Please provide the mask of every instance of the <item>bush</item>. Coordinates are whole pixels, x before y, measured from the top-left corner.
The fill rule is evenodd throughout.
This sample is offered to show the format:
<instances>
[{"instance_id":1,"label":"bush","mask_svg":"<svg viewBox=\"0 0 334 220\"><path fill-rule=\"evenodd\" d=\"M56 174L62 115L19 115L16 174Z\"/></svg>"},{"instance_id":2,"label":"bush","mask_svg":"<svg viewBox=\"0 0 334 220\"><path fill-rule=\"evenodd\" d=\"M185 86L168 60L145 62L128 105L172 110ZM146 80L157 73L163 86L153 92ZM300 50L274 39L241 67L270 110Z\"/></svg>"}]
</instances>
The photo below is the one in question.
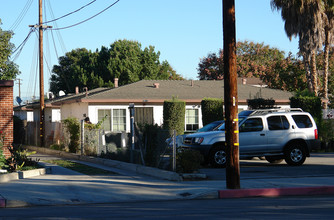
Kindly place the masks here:
<instances>
[{"instance_id":1,"label":"bush","mask_svg":"<svg viewBox=\"0 0 334 220\"><path fill-rule=\"evenodd\" d=\"M223 110L223 101L222 99L214 98L206 98L201 101L202 117L203 125L206 125L210 123L218 120L222 120L224 119Z\"/></svg>"},{"instance_id":2,"label":"bush","mask_svg":"<svg viewBox=\"0 0 334 220\"><path fill-rule=\"evenodd\" d=\"M177 134L180 135L184 134L185 120L185 102L177 99L178 98L173 98L172 100L168 100L164 101L163 112L163 121L164 119L163 125L164 129L169 130L172 135L172 130L176 130Z\"/></svg>"},{"instance_id":3,"label":"bush","mask_svg":"<svg viewBox=\"0 0 334 220\"><path fill-rule=\"evenodd\" d=\"M9 171L13 172L19 170L23 170L25 166L26 167L32 166L33 167L37 167L37 161L34 161L30 158L28 158L29 156L34 154L36 153L35 151L31 152L29 152L21 147L21 145L15 145L11 148L8 148L11 154L11 157L7 159L7 163L9 166Z\"/></svg>"},{"instance_id":4,"label":"bush","mask_svg":"<svg viewBox=\"0 0 334 220\"><path fill-rule=\"evenodd\" d=\"M80 124L78 120L78 119L69 117L71 118L68 118L63 121L63 122L67 130L70 134L70 142L68 148L69 146L69 150L71 153L75 153L79 150L80 142Z\"/></svg>"},{"instance_id":5,"label":"bush","mask_svg":"<svg viewBox=\"0 0 334 220\"><path fill-rule=\"evenodd\" d=\"M201 164L204 162L204 158L202 154L198 151L194 150L184 150L182 151L177 153L176 158L176 171L179 173L192 173L195 171L196 171L201 168Z\"/></svg>"}]
</instances>

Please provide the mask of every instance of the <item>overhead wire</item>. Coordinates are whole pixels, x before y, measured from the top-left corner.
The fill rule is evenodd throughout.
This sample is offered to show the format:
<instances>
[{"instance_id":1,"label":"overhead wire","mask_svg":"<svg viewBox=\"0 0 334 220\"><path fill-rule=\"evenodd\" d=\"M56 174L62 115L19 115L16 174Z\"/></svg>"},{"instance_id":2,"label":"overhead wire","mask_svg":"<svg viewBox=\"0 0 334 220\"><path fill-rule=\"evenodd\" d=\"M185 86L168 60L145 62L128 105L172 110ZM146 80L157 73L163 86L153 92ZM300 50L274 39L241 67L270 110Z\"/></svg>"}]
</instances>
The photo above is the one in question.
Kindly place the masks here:
<instances>
[{"instance_id":1,"label":"overhead wire","mask_svg":"<svg viewBox=\"0 0 334 220\"><path fill-rule=\"evenodd\" d=\"M27 1L24 7L19 15L14 22L10 27L9 30L13 30L14 31L19 25L22 21L29 9L32 4L33 0L28 0L30 1Z\"/></svg>"},{"instance_id":2,"label":"overhead wire","mask_svg":"<svg viewBox=\"0 0 334 220\"><path fill-rule=\"evenodd\" d=\"M35 29L31 28L28 34L21 44L12 52L12 56L13 54L14 56L13 61L14 61L18 58L21 53L23 48L30 37L32 32L34 32L34 30ZM14 54L17 52L18 52L15 56Z\"/></svg>"},{"instance_id":3,"label":"overhead wire","mask_svg":"<svg viewBox=\"0 0 334 220\"><path fill-rule=\"evenodd\" d=\"M61 30L71 28L75 26L79 25L88 21L92 19L101 14L107 10L112 7L120 1L121 0L117 0L117 1L113 3L101 11L94 15L82 21L72 25L60 28L52 29L55 30Z\"/></svg>"},{"instance_id":4,"label":"overhead wire","mask_svg":"<svg viewBox=\"0 0 334 220\"><path fill-rule=\"evenodd\" d=\"M63 18L73 14L92 4L93 3L97 1L95 0L92 1L76 10L66 14L58 18L48 21L41 23L44 24L56 21Z\"/></svg>"}]
</instances>

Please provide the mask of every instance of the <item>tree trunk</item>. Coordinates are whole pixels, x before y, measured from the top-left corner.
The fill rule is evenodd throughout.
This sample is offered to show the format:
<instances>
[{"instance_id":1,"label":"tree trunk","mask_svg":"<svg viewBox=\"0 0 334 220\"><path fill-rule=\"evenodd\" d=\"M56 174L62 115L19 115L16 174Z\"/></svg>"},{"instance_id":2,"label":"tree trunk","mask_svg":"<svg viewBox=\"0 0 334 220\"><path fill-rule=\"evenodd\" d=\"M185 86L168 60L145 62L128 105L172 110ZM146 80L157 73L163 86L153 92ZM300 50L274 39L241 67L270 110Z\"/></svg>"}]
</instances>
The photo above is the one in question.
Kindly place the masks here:
<instances>
[{"instance_id":1,"label":"tree trunk","mask_svg":"<svg viewBox=\"0 0 334 220\"><path fill-rule=\"evenodd\" d=\"M311 84L312 82L313 91L316 97L317 95L318 97L318 82L317 84L318 79L317 75L316 60L316 53L317 52L313 51L311 57Z\"/></svg>"},{"instance_id":2,"label":"tree trunk","mask_svg":"<svg viewBox=\"0 0 334 220\"><path fill-rule=\"evenodd\" d=\"M308 89L309 92L313 92L313 89L311 77L310 64L309 60L305 58L305 55L304 58L304 64L306 72L307 85Z\"/></svg>"},{"instance_id":3,"label":"tree trunk","mask_svg":"<svg viewBox=\"0 0 334 220\"><path fill-rule=\"evenodd\" d=\"M329 59L329 44L330 34L328 29L326 27L325 32L326 36L325 41L324 58L324 67L323 84L323 96L325 100L324 105L324 109L327 109L328 93L328 77Z\"/></svg>"}]
</instances>

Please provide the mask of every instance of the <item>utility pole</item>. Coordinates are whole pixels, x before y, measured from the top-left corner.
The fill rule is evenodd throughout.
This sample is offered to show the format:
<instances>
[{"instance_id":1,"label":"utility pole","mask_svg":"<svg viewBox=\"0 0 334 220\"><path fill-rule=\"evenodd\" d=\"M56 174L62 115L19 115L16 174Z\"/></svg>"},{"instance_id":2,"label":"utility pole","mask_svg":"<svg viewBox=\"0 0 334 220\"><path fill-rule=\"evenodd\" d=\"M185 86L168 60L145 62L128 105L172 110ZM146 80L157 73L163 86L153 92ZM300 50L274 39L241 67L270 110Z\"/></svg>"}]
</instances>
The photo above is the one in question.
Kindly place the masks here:
<instances>
[{"instance_id":1,"label":"utility pole","mask_svg":"<svg viewBox=\"0 0 334 220\"><path fill-rule=\"evenodd\" d=\"M224 53L224 94L225 116L226 147L227 156L226 179L226 187L229 189L240 189L240 178L239 155L239 139L238 116L238 107L237 84L237 77L236 54L236 39L235 16L235 0L222 0L223 4L223 23Z\"/></svg>"},{"instance_id":2,"label":"utility pole","mask_svg":"<svg viewBox=\"0 0 334 220\"><path fill-rule=\"evenodd\" d=\"M19 81L15 84L18 84L19 88L19 96L21 99L21 84L22 86L21 80L23 80L19 78L15 79Z\"/></svg>"},{"instance_id":3,"label":"utility pole","mask_svg":"<svg viewBox=\"0 0 334 220\"><path fill-rule=\"evenodd\" d=\"M52 26L47 26L43 25L42 3L42 0L39 0L39 24L37 25L29 25L29 27L34 27L39 29L39 72L40 92L40 141L40 146L44 148L44 139L45 129L44 106L44 81L43 62L43 30L47 28L52 28Z\"/></svg>"}]
</instances>

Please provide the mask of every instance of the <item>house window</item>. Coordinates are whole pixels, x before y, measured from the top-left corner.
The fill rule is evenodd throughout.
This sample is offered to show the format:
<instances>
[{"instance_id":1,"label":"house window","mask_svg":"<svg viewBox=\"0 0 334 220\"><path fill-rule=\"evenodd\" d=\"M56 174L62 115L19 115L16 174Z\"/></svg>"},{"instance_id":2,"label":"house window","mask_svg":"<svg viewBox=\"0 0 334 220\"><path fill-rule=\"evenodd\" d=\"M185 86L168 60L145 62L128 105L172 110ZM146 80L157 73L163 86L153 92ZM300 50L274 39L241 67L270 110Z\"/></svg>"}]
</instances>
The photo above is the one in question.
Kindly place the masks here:
<instances>
[{"instance_id":1,"label":"house window","mask_svg":"<svg viewBox=\"0 0 334 220\"><path fill-rule=\"evenodd\" d=\"M34 120L34 116L33 111L28 111L27 114L27 122L33 122Z\"/></svg>"},{"instance_id":2,"label":"house window","mask_svg":"<svg viewBox=\"0 0 334 220\"><path fill-rule=\"evenodd\" d=\"M101 128L106 131L111 131L111 110L109 109L99 109L98 112L98 121L101 122L102 120Z\"/></svg>"},{"instance_id":3,"label":"house window","mask_svg":"<svg viewBox=\"0 0 334 220\"><path fill-rule=\"evenodd\" d=\"M124 109L113 109L113 118L112 116L113 121L112 123L113 127L113 131L125 131L126 129L126 110Z\"/></svg>"},{"instance_id":4,"label":"house window","mask_svg":"<svg viewBox=\"0 0 334 220\"><path fill-rule=\"evenodd\" d=\"M196 131L199 127L198 110L199 109L186 109L186 131Z\"/></svg>"}]
</instances>

